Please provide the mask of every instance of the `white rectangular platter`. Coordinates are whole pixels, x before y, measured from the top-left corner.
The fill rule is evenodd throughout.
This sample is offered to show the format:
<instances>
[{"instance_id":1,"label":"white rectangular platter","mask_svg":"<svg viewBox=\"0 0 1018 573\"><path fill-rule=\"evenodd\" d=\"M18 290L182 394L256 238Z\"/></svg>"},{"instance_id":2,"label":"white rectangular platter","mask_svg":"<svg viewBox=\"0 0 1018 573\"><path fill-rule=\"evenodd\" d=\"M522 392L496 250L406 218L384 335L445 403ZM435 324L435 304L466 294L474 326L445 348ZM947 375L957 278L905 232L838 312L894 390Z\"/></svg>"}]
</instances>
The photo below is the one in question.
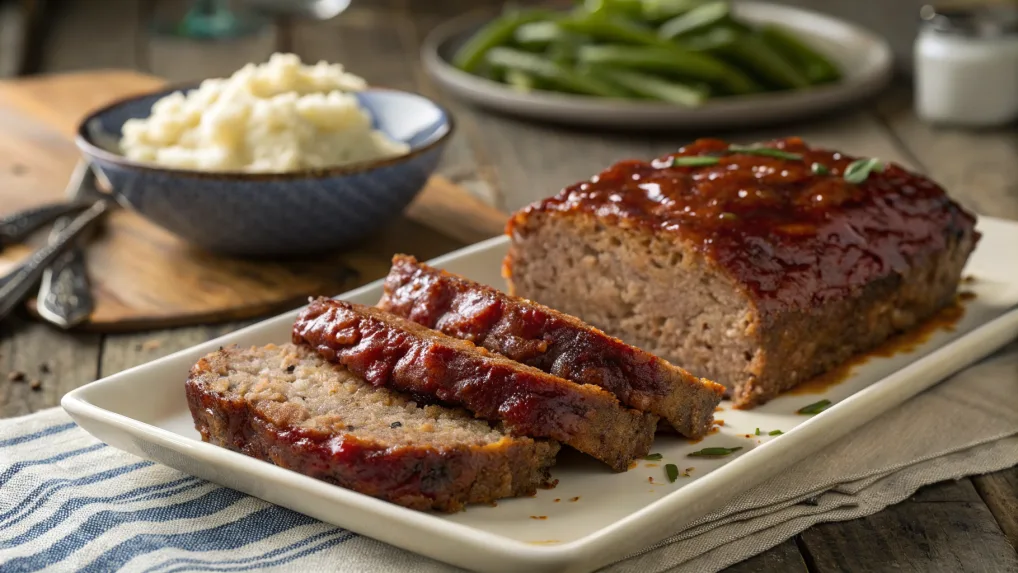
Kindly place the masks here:
<instances>
[{"instance_id":1,"label":"white rectangular platter","mask_svg":"<svg viewBox=\"0 0 1018 573\"><path fill-rule=\"evenodd\" d=\"M817 394L789 394L751 411L733 410L727 402L716 416L725 422L718 432L695 444L677 437L658 437L652 451L663 455L662 461L644 461L628 472L615 475L601 465L573 452L564 452L553 472L559 486L532 497L501 501L496 507L476 506L455 515L440 515L413 511L310 478L200 441L187 409L183 384L190 367L201 356L225 344L255 345L288 342L295 311L79 388L65 396L61 404L81 427L112 446L429 557L480 571L589 571L643 549L843 435L1017 337L1018 330L1018 223L983 217L977 226L984 235L965 272L976 279L963 287L976 295L952 330L940 330L910 352L886 358L874 358L854 368L848 379ZM432 260L432 264L501 288L500 267L508 243L499 237ZM380 280L339 297L364 304L376 304L381 292ZM721 459L689 458L689 452L711 446L742 447L740 451ZM813 417L795 414L799 408L822 399L834 401L833 407ZM670 484L663 468L667 462L696 469ZM755 429L785 432L776 436L755 436Z\"/></svg>"}]
</instances>

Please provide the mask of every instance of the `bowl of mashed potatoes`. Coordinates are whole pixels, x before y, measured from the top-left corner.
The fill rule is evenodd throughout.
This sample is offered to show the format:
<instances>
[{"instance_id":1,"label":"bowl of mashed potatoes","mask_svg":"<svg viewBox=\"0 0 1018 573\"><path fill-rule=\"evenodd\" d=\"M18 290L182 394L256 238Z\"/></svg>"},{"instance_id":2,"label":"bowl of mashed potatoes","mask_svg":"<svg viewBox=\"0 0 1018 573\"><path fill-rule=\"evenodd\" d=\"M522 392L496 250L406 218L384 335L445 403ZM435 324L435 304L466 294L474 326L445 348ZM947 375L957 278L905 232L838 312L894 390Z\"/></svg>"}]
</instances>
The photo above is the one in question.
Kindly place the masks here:
<instances>
[{"instance_id":1,"label":"bowl of mashed potatoes","mask_svg":"<svg viewBox=\"0 0 1018 573\"><path fill-rule=\"evenodd\" d=\"M114 102L84 118L76 135L79 148L108 179L121 202L154 223L206 250L225 254L270 256L311 253L343 248L361 240L398 216L420 191L436 167L454 126L450 114L437 103L415 93L372 87L339 65L322 62L308 66L291 54L275 54L265 63L248 65L227 78L208 79L195 86L171 88Z\"/></svg>"}]
</instances>

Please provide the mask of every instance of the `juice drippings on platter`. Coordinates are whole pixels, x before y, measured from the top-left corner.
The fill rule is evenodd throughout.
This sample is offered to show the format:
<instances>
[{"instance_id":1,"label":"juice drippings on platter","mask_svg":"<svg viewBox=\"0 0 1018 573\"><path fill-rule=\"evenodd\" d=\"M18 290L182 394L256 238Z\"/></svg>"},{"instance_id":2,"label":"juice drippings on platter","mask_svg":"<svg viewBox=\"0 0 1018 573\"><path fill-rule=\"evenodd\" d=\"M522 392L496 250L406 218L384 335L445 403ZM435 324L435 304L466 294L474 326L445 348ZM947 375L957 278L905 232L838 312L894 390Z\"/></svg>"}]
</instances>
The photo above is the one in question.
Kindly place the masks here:
<instances>
[{"instance_id":1,"label":"juice drippings on platter","mask_svg":"<svg viewBox=\"0 0 1018 573\"><path fill-rule=\"evenodd\" d=\"M933 334L941 331L950 332L954 331L955 326L965 313L964 303L975 298L975 294L971 292L961 292L956 298L955 302L911 330L895 335L879 346L869 351L856 355L829 371L786 391L785 394L797 395L822 393L849 378L857 366L864 364L874 357L887 358L900 354L912 352L930 339Z\"/></svg>"},{"instance_id":2,"label":"juice drippings on platter","mask_svg":"<svg viewBox=\"0 0 1018 573\"><path fill-rule=\"evenodd\" d=\"M696 444L701 442L705 437L718 433L720 430L719 426L715 425L709 430L705 436L698 438L685 438L688 443L692 444Z\"/></svg>"}]
</instances>

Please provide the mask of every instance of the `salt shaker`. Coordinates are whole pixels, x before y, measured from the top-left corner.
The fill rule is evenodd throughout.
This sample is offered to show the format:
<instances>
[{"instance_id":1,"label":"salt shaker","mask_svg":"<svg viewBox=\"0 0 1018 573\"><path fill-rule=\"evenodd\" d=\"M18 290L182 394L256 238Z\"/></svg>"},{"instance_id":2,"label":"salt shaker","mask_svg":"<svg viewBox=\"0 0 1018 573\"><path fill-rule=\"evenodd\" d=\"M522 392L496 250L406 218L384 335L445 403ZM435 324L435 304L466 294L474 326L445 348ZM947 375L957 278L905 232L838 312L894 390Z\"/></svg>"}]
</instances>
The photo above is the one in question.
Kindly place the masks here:
<instances>
[{"instance_id":1,"label":"salt shaker","mask_svg":"<svg viewBox=\"0 0 1018 573\"><path fill-rule=\"evenodd\" d=\"M921 11L922 24L914 46L915 83L914 102L917 115L924 120L933 123L977 127L997 126L1018 119L1018 6L998 3L948 9L927 5Z\"/></svg>"}]
</instances>

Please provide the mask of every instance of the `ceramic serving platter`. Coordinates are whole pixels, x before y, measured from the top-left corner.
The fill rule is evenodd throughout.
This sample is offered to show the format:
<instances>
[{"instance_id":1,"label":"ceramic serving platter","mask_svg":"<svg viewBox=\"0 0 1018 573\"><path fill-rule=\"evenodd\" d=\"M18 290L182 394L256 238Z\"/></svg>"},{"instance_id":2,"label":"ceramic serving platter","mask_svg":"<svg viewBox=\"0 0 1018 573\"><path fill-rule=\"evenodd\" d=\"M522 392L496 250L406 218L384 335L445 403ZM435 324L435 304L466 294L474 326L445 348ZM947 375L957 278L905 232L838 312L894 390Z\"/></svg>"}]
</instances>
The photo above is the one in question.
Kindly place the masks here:
<instances>
[{"instance_id":1,"label":"ceramic serving platter","mask_svg":"<svg viewBox=\"0 0 1018 573\"><path fill-rule=\"evenodd\" d=\"M661 453L661 461L642 461L627 473L613 474L601 465L574 452L564 452L552 474L559 484L532 497L502 501L496 506L474 506L459 514L443 515L413 511L369 497L202 442L195 431L185 402L184 383L188 370L199 357L225 344L256 345L287 342L295 311L93 383L67 394L61 403L77 423L107 444L371 537L465 568L483 571L588 571L639 551L782 470L1018 336L1018 267L1013 250L1018 243L1018 223L983 217L977 226L984 235L965 272L975 278L963 288L976 296L965 303L964 313L951 330L939 329L910 351L883 358L875 357L859 365L842 382L810 393L788 394L750 411L733 410L726 401L716 417L725 420L719 431L694 444L678 437L658 437L651 452ZM432 264L501 288L504 284L499 271L508 242L500 236L434 260ZM367 304L377 303L382 289L380 281L339 296L344 299ZM741 447L734 455L716 459L686 457L693 451L712 446ZM825 398L835 405L815 416L797 415L796 410ZM690 473L670 483L663 467L669 462ZM781 436L755 435L756 427L764 433L781 429Z\"/></svg>"},{"instance_id":2,"label":"ceramic serving platter","mask_svg":"<svg viewBox=\"0 0 1018 573\"><path fill-rule=\"evenodd\" d=\"M485 18L469 14L447 22L431 32L422 47L422 61L425 68L443 87L462 99L499 112L548 122L617 129L716 129L755 126L795 120L843 108L873 95L887 85L893 74L893 54L886 40L863 28L829 16L795 7L761 2L735 2L733 8L737 16L749 22L778 24L791 30L803 40L833 60L843 71L844 78L836 83L797 91L777 92L711 99L699 107L683 107L661 102L616 100L540 91L522 93L500 83L463 72L450 63L457 49L485 22Z\"/></svg>"}]
</instances>

